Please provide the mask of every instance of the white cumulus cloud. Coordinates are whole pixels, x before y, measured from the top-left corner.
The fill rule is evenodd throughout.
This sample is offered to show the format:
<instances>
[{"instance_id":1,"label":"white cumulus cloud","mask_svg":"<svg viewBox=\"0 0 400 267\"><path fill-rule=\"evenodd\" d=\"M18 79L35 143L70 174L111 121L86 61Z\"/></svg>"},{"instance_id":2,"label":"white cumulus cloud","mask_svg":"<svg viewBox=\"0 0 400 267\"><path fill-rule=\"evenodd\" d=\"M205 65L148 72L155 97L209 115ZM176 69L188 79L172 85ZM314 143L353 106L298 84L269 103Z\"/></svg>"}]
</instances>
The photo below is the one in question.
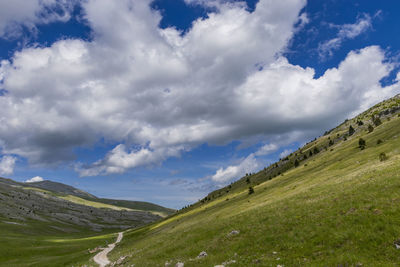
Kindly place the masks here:
<instances>
[{"instance_id":1,"label":"white cumulus cloud","mask_svg":"<svg viewBox=\"0 0 400 267\"><path fill-rule=\"evenodd\" d=\"M32 177L32 178L25 181L25 183L32 183L44 181L44 180L43 178L39 176L34 176L36 177Z\"/></svg>"},{"instance_id":2,"label":"white cumulus cloud","mask_svg":"<svg viewBox=\"0 0 400 267\"><path fill-rule=\"evenodd\" d=\"M260 168L261 165L259 163L253 154L251 154L248 156L238 164L236 165L232 165L225 168L221 168L216 171L216 173L210 178L215 182L220 183L222 184L237 178L245 175L246 173L250 173Z\"/></svg>"},{"instance_id":3,"label":"white cumulus cloud","mask_svg":"<svg viewBox=\"0 0 400 267\"><path fill-rule=\"evenodd\" d=\"M174 28L159 29L160 13L150 8L151 1L117 0L89 0L82 3L86 21L93 32L93 41L74 39L61 40L48 47L31 47L15 53L12 59L0 62L0 88L7 91L0 99L0 145L4 154L14 154L28 159L30 164L49 165L76 161L75 148L94 146L100 139L117 145L103 157L93 162L76 163L76 169L82 176L121 173L131 168L158 164L170 157L176 157L202 144L225 144L235 140L243 141L250 140L266 141L295 132L310 132L330 128L348 116L400 91L399 83L382 87L379 81L389 74L393 66L387 59L383 50L375 46L367 47L358 51L351 51L338 67L327 70L324 75L316 79L314 69L291 64L282 54L296 30L294 25L300 21L299 14L305 4L304 0L273 1L261 0L252 13L242 5L223 4L206 18L196 20L184 35ZM213 180L227 180L246 169L244 165L239 168L222 168ZM245 166L256 166L255 157L273 150L266 147L247 159Z\"/></svg>"}]
</instances>

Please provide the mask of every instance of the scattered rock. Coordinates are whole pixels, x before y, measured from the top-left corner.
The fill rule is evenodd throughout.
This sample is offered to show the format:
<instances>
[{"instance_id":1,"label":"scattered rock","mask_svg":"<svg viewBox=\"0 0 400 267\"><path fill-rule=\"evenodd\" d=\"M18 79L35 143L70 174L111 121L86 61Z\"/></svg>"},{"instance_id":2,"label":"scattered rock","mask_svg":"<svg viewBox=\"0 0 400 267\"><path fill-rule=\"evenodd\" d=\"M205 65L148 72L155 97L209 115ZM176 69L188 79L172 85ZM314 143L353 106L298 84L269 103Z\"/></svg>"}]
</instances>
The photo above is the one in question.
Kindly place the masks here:
<instances>
[{"instance_id":1,"label":"scattered rock","mask_svg":"<svg viewBox=\"0 0 400 267\"><path fill-rule=\"evenodd\" d=\"M166 267L171 266L172 263L168 261L166 261L164 266Z\"/></svg>"},{"instance_id":2,"label":"scattered rock","mask_svg":"<svg viewBox=\"0 0 400 267\"><path fill-rule=\"evenodd\" d=\"M400 249L400 239L396 241L395 240L394 244L396 248L396 249Z\"/></svg>"},{"instance_id":3,"label":"scattered rock","mask_svg":"<svg viewBox=\"0 0 400 267\"><path fill-rule=\"evenodd\" d=\"M200 252L200 253L197 257L198 259L202 258L207 257L208 254L204 251Z\"/></svg>"},{"instance_id":4,"label":"scattered rock","mask_svg":"<svg viewBox=\"0 0 400 267\"><path fill-rule=\"evenodd\" d=\"M277 265L277 267L284 267L284 265Z\"/></svg>"},{"instance_id":5,"label":"scattered rock","mask_svg":"<svg viewBox=\"0 0 400 267\"><path fill-rule=\"evenodd\" d=\"M223 261L222 266L226 266L227 265L236 263L236 260L230 260L225 262L224 263Z\"/></svg>"},{"instance_id":6,"label":"scattered rock","mask_svg":"<svg viewBox=\"0 0 400 267\"><path fill-rule=\"evenodd\" d=\"M89 248L89 253L91 253L91 254L96 252L100 250L102 250L102 248L101 247L97 247L95 248L90 250Z\"/></svg>"},{"instance_id":7,"label":"scattered rock","mask_svg":"<svg viewBox=\"0 0 400 267\"><path fill-rule=\"evenodd\" d=\"M241 232L238 230L235 230L231 231L228 235L228 236L237 235Z\"/></svg>"},{"instance_id":8,"label":"scattered rock","mask_svg":"<svg viewBox=\"0 0 400 267\"><path fill-rule=\"evenodd\" d=\"M382 211L378 209L374 209L373 213L378 215L382 214Z\"/></svg>"},{"instance_id":9,"label":"scattered rock","mask_svg":"<svg viewBox=\"0 0 400 267\"><path fill-rule=\"evenodd\" d=\"M180 262L176 263L175 267L184 267L184 263L183 262Z\"/></svg>"},{"instance_id":10,"label":"scattered rock","mask_svg":"<svg viewBox=\"0 0 400 267\"><path fill-rule=\"evenodd\" d=\"M126 258L126 256L121 256L116 262L116 264L122 264L123 262Z\"/></svg>"},{"instance_id":11,"label":"scattered rock","mask_svg":"<svg viewBox=\"0 0 400 267\"><path fill-rule=\"evenodd\" d=\"M110 265L111 267L118 266L122 264L123 264L124 260L129 256L121 256L118 260L114 262ZM131 265L131 266L135 266L133 265L135 264Z\"/></svg>"},{"instance_id":12,"label":"scattered rock","mask_svg":"<svg viewBox=\"0 0 400 267\"><path fill-rule=\"evenodd\" d=\"M272 252L275 256L278 252L275 251Z\"/></svg>"},{"instance_id":13,"label":"scattered rock","mask_svg":"<svg viewBox=\"0 0 400 267\"><path fill-rule=\"evenodd\" d=\"M216 265L213 267L226 267L223 265Z\"/></svg>"}]
</instances>

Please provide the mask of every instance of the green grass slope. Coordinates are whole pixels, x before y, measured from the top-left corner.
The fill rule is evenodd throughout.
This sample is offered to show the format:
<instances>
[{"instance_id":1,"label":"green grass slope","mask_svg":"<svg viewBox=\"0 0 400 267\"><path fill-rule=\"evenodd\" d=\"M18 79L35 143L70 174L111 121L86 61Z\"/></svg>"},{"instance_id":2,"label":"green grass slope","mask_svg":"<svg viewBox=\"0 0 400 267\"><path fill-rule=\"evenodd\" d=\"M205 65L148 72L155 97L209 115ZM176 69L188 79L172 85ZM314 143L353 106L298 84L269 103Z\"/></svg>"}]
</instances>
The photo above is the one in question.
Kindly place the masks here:
<instances>
[{"instance_id":1,"label":"green grass slope","mask_svg":"<svg viewBox=\"0 0 400 267\"><path fill-rule=\"evenodd\" d=\"M106 231L100 235L85 228L81 228L74 226L69 229L75 232L64 233L57 230L54 223L39 222L34 220L17 223L8 221L0 216L0 266L81 266L90 261L94 254L89 251L94 249L99 246L105 247L107 243L113 243L117 235ZM65 225L59 224L58 227L65 227Z\"/></svg>"},{"instance_id":2,"label":"green grass slope","mask_svg":"<svg viewBox=\"0 0 400 267\"><path fill-rule=\"evenodd\" d=\"M186 266L212 266L224 263L229 266L397 266L400 260L400 250L396 249L393 243L400 238L400 118L398 114L400 103L398 96L376 106L326 133L289 156L257 173L246 177L220 190L211 193L203 200L167 219L135 230L129 230L122 241L110 255L113 261L126 256L122 266L164 266L168 262L173 266L179 261L184 262ZM359 145L360 137L367 141L364 150ZM196 258L202 250L209 254L203 258ZM249 195L249 185L254 188L255 193ZM350 124L355 130L353 134L349 133ZM230 234L234 229L241 232L235 235ZM371 133L368 129L369 123L374 128ZM317 146L319 152L311 154ZM376 116L380 117L381 125L376 120ZM295 160L300 164L295 167Z\"/></svg>"},{"instance_id":3,"label":"green grass slope","mask_svg":"<svg viewBox=\"0 0 400 267\"><path fill-rule=\"evenodd\" d=\"M158 215L162 217L165 217L174 213L176 213L174 209L167 208L159 205L147 202L139 201L120 200L112 199L101 198L97 198L96 201L102 203L129 209L134 210L148 211Z\"/></svg>"}]
</instances>

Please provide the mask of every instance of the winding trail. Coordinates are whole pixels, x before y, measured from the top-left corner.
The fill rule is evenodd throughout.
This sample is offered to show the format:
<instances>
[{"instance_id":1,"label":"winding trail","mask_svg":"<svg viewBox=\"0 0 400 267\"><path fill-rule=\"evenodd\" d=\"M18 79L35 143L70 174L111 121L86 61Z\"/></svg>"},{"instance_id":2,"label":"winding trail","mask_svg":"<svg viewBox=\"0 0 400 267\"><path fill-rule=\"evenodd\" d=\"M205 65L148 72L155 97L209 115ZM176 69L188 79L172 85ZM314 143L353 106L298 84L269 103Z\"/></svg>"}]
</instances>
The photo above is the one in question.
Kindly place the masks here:
<instances>
[{"instance_id":1,"label":"winding trail","mask_svg":"<svg viewBox=\"0 0 400 267\"><path fill-rule=\"evenodd\" d=\"M115 247L115 245L121 241L123 237L123 232L119 232L118 235L116 242L108 245L108 247L103 249L103 250L94 256L94 260L100 267L104 267L109 264L110 264L110 262L107 256L108 253L112 251Z\"/></svg>"}]
</instances>

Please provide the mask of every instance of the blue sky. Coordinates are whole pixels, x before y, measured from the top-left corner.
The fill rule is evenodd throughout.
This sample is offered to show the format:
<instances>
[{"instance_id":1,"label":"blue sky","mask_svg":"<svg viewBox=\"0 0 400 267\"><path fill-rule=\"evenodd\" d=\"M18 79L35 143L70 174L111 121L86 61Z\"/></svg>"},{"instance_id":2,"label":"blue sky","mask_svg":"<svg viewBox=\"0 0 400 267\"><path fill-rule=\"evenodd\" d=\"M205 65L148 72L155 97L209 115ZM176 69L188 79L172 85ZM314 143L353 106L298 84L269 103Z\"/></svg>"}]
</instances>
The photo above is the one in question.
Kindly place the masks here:
<instances>
[{"instance_id":1,"label":"blue sky","mask_svg":"<svg viewBox=\"0 0 400 267\"><path fill-rule=\"evenodd\" d=\"M120 0L112 1L17 0L0 3L0 122L0 175L22 181L37 177L69 184L101 197L149 201L177 209L201 198L210 191L233 181L248 172L256 172L351 116L382 100L400 92L399 75L400 36L398 32L400 4L396 1L349 1L341 0L319 1L291 0L286 2L267 0L241 2L221 0L164 0L148 1Z\"/></svg>"}]
</instances>

